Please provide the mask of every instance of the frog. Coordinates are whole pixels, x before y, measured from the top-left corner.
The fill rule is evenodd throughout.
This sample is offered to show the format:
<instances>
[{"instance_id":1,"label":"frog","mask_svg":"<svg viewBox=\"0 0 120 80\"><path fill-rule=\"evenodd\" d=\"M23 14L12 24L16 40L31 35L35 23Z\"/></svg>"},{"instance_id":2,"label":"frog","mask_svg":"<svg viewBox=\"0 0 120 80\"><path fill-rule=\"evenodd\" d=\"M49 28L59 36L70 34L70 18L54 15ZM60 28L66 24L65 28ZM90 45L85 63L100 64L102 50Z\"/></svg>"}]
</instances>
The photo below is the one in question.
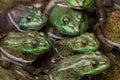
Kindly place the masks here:
<instances>
[{"instance_id":1,"label":"frog","mask_svg":"<svg viewBox=\"0 0 120 80\"><path fill-rule=\"evenodd\" d=\"M60 32L66 35L74 36L77 35L84 33L88 28L88 16L87 15L83 15L84 13L83 12L79 12L71 9L69 8L59 6L55 6L55 7L50 14L50 18L49 16L50 21L55 28Z\"/></svg>"},{"instance_id":2,"label":"frog","mask_svg":"<svg viewBox=\"0 0 120 80\"><path fill-rule=\"evenodd\" d=\"M0 20L1 22L0 27L1 25L0 33L3 33L11 31L17 31L24 32L37 31L41 29L46 23L48 19L47 16L46 16L41 8L40 3L39 5L30 3L31 2L20 1L22 2L15 2L10 6L12 7L8 7L4 14L0 14Z\"/></svg>"},{"instance_id":3,"label":"frog","mask_svg":"<svg viewBox=\"0 0 120 80\"><path fill-rule=\"evenodd\" d=\"M46 55L42 57L42 66L44 66L42 73L46 74L46 75L48 78L48 80L79 80L83 79L84 76L90 77L90 75L96 75L101 73L105 71L109 68L110 68L111 63L110 59L106 56L105 56L103 52L99 50L100 44L98 40L94 34L92 33L87 33L87 32L85 33L80 35L76 37L66 37L62 40L56 41L54 44L54 48L51 52L46 54ZM91 66L92 61L96 63L95 64L97 63L97 66L95 67ZM102 63L101 61L105 62L105 64L101 65L100 66L99 61ZM85 67L85 73L82 69ZM88 66L83 66L84 65L86 65L87 63ZM88 67L89 66L89 71L88 72ZM48 57L49 55L49 59ZM98 66L100 67L97 67Z\"/></svg>"},{"instance_id":4,"label":"frog","mask_svg":"<svg viewBox=\"0 0 120 80\"><path fill-rule=\"evenodd\" d=\"M50 13L55 6L55 5L59 4L60 5L74 9L76 9L80 11L82 11L86 10L91 13L95 13L94 14L92 14L97 16L97 19L101 25L102 26L106 18L106 11L107 13L106 7L107 9L111 6L113 6L113 2L114 4L113 0L51 0L46 8L45 12L49 15L48 13Z\"/></svg>"},{"instance_id":5,"label":"frog","mask_svg":"<svg viewBox=\"0 0 120 80\"><path fill-rule=\"evenodd\" d=\"M24 79L35 80L30 74L33 74L29 71L32 69L37 69L33 67L35 66L32 66L32 62L33 64L34 62L37 58L41 58L44 54L45 53L50 50L52 46L52 42L45 33L36 31L32 31L34 32L26 32L28 33L20 32L9 32L4 38L0 40L0 56L1 54L0 61L0 65L4 68L8 69L8 68L12 70L14 74L14 76L15 74L18 80L20 77Z\"/></svg>"},{"instance_id":6,"label":"frog","mask_svg":"<svg viewBox=\"0 0 120 80\"><path fill-rule=\"evenodd\" d=\"M57 63L55 68L52 69L50 74L49 75L49 79L47 80L59 80L57 79L62 80L80 80L85 76L97 75L98 74L102 72L104 72L108 69L109 69L111 63L109 59L109 58L102 54L104 53L97 51L93 52L87 52L84 54L79 54L71 56L69 56L66 58Z\"/></svg>"},{"instance_id":7,"label":"frog","mask_svg":"<svg viewBox=\"0 0 120 80\"><path fill-rule=\"evenodd\" d=\"M85 33L80 35L76 37L67 37L62 40L58 41L56 41L54 47L56 51L57 52L61 53L61 56L65 57L69 55L77 54L78 53L79 54L80 53L84 54L86 52L93 52L99 49L100 45L99 41L98 40L94 34L92 33L85 32Z\"/></svg>"},{"instance_id":8,"label":"frog","mask_svg":"<svg viewBox=\"0 0 120 80\"><path fill-rule=\"evenodd\" d=\"M115 59L115 62L118 64L111 63L114 65L111 65L111 69L108 70L104 73L99 74L92 78L92 80L104 80L102 79L107 80L119 80L120 76L119 71L120 73L120 68L119 70L120 66L117 65L120 65L120 57L119 52L114 50L115 51L111 51L111 53L115 55L113 55Z\"/></svg>"}]
</instances>

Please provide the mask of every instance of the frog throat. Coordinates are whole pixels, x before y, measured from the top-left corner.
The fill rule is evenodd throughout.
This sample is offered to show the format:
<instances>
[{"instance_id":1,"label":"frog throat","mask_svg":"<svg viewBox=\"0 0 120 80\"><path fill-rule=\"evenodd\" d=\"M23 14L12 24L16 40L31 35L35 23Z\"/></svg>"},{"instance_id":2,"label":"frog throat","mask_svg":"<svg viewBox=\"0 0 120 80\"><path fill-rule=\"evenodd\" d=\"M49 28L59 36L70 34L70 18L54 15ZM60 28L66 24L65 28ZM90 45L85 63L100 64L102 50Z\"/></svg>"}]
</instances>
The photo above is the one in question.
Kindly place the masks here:
<instances>
[{"instance_id":1,"label":"frog throat","mask_svg":"<svg viewBox=\"0 0 120 80\"><path fill-rule=\"evenodd\" d=\"M88 8L92 3L93 5L94 0L65 0L65 1L69 6L74 8L77 7L84 8Z\"/></svg>"}]
</instances>

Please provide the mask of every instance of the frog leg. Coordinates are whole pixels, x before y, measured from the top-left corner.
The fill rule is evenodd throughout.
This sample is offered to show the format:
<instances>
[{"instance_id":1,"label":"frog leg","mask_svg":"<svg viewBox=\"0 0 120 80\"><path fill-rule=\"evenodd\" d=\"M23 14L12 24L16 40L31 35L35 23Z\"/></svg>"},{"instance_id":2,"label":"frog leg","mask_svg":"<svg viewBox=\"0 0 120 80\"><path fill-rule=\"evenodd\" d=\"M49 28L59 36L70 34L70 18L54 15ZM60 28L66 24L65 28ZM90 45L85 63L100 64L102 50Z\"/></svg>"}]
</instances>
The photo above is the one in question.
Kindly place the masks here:
<instances>
[{"instance_id":1,"label":"frog leg","mask_svg":"<svg viewBox=\"0 0 120 80\"><path fill-rule=\"evenodd\" d=\"M56 35L49 32L48 31L48 36L54 40L54 39L57 40L62 40L63 38L64 37L60 37Z\"/></svg>"},{"instance_id":2,"label":"frog leg","mask_svg":"<svg viewBox=\"0 0 120 80\"><path fill-rule=\"evenodd\" d=\"M100 42L103 50L105 51L109 51L113 49L113 46L107 42L107 41L102 32L100 28L100 24L98 23L94 26L94 30L93 30L95 34Z\"/></svg>"},{"instance_id":3,"label":"frog leg","mask_svg":"<svg viewBox=\"0 0 120 80\"><path fill-rule=\"evenodd\" d=\"M13 73L16 77L17 79L21 79L22 78L24 80L37 80L33 77L20 66L13 64L12 63L11 67L10 67L13 72Z\"/></svg>"},{"instance_id":4,"label":"frog leg","mask_svg":"<svg viewBox=\"0 0 120 80\"><path fill-rule=\"evenodd\" d=\"M10 13L7 13L7 18L10 24L14 26L18 31L23 32L29 32L21 29L20 28L20 27L13 19Z\"/></svg>"},{"instance_id":5,"label":"frog leg","mask_svg":"<svg viewBox=\"0 0 120 80\"><path fill-rule=\"evenodd\" d=\"M55 48L54 49L60 58L61 59L65 59L65 57L61 55L61 53L57 50L59 49Z\"/></svg>"}]
</instances>

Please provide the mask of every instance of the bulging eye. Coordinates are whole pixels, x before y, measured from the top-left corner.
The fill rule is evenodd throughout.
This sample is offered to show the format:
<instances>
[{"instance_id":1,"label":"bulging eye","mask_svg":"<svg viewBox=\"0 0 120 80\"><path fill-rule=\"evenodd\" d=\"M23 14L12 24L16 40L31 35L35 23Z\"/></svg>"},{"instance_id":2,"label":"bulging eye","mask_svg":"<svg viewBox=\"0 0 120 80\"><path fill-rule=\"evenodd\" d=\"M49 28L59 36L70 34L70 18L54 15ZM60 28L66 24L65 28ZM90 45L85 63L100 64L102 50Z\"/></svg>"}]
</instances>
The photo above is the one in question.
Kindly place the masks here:
<instances>
[{"instance_id":1,"label":"bulging eye","mask_svg":"<svg viewBox=\"0 0 120 80\"><path fill-rule=\"evenodd\" d=\"M31 22L32 21L32 17L31 16L27 16L26 18L28 22Z\"/></svg>"},{"instance_id":2,"label":"bulging eye","mask_svg":"<svg viewBox=\"0 0 120 80\"><path fill-rule=\"evenodd\" d=\"M37 41L32 41L32 43L33 47L37 47L38 44Z\"/></svg>"},{"instance_id":3,"label":"bulging eye","mask_svg":"<svg viewBox=\"0 0 120 80\"><path fill-rule=\"evenodd\" d=\"M98 66L98 63L96 61L92 61L91 64L93 68L94 66L94 68Z\"/></svg>"},{"instance_id":4,"label":"bulging eye","mask_svg":"<svg viewBox=\"0 0 120 80\"><path fill-rule=\"evenodd\" d=\"M81 43L83 46L87 46L89 44L84 40L82 41L81 42Z\"/></svg>"},{"instance_id":5,"label":"bulging eye","mask_svg":"<svg viewBox=\"0 0 120 80\"><path fill-rule=\"evenodd\" d=\"M69 23L69 18L65 17L62 19L63 24L65 24L65 25Z\"/></svg>"}]
</instances>

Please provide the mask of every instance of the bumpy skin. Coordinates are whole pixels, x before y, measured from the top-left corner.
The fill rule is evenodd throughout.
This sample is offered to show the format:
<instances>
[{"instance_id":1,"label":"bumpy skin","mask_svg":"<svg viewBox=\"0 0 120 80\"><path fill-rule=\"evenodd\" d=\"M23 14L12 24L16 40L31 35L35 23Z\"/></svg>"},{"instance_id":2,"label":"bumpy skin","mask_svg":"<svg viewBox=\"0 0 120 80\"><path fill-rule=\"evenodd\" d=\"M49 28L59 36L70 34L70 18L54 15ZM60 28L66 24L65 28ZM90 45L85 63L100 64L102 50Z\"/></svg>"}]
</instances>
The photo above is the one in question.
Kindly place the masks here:
<instances>
[{"instance_id":1,"label":"bumpy skin","mask_svg":"<svg viewBox=\"0 0 120 80\"><path fill-rule=\"evenodd\" d=\"M47 22L47 18L45 14L38 8L33 8L33 4L28 4L30 5L20 3L20 4L15 5L7 11L6 15L8 20L12 27L14 27L18 29L17 27L19 27L19 29L26 30L38 30Z\"/></svg>"},{"instance_id":2,"label":"bumpy skin","mask_svg":"<svg viewBox=\"0 0 120 80\"><path fill-rule=\"evenodd\" d=\"M39 10L33 9L29 9L31 10L28 10L22 13L20 17L20 19L19 26L24 29L28 28L29 29L39 29L46 23L47 19L48 18L44 15L46 14L44 14Z\"/></svg>"},{"instance_id":3,"label":"bumpy skin","mask_svg":"<svg viewBox=\"0 0 120 80\"><path fill-rule=\"evenodd\" d=\"M73 35L71 36L76 35L77 35L82 33L86 31L88 27L87 21L88 23L88 17L86 16L83 17L83 13L79 11L80 12L71 9L69 8L62 7L58 6L55 6L55 7L51 13L50 16L50 20L51 22L55 27L57 29L61 32L68 35Z\"/></svg>"},{"instance_id":4,"label":"bumpy skin","mask_svg":"<svg viewBox=\"0 0 120 80\"><path fill-rule=\"evenodd\" d=\"M73 52L79 52L84 53L82 52L96 51L99 47L100 46L99 42L96 37L95 37L93 33L85 33L83 34L82 34L76 37L71 38L67 38L56 43L56 47L59 49L62 49L62 47L66 47L63 49L67 48L66 49Z\"/></svg>"},{"instance_id":5,"label":"bumpy skin","mask_svg":"<svg viewBox=\"0 0 120 80\"><path fill-rule=\"evenodd\" d=\"M65 1L69 6L74 8L74 7L87 8L91 5L93 4L94 0L65 0Z\"/></svg>"},{"instance_id":6,"label":"bumpy skin","mask_svg":"<svg viewBox=\"0 0 120 80\"><path fill-rule=\"evenodd\" d=\"M117 10L112 12L108 14L108 16L104 25L102 29L102 30L104 33L105 37L112 41L112 42L119 43L120 45L120 35L119 37L120 29L120 17L119 19L120 15L119 16L120 13L120 9Z\"/></svg>"},{"instance_id":7,"label":"bumpy skin","mask_svg":"<svg viewBox=\"0 0 120 80\"><path fill-rule=\"evenodd\" d=\"M110 67L110 60L100 52L96 51L97 52L90 52L83 54L76 55L72 56L70 56L59 62L56 66L51 72L53 80L80 80L83 76L88 75L93 75L98 74L104 71Z\"/></svg>"},{"instance_id":8,"label":"bumpy skin","mask_svg":"<svg viewBox=\"0 0 120 80\"><path fill-rule=\"evenodd\" d=\"M18 53L16 54L18 55L29 54L38 55L47 51L51 48L51 42L49 38L45 36L45 34L41 32L36 32L37 31L33 32L24 33L16 32L11 32L4 38L0 41L0 46L8 52L12 54Z\"/></svg>"}]
</instances>

